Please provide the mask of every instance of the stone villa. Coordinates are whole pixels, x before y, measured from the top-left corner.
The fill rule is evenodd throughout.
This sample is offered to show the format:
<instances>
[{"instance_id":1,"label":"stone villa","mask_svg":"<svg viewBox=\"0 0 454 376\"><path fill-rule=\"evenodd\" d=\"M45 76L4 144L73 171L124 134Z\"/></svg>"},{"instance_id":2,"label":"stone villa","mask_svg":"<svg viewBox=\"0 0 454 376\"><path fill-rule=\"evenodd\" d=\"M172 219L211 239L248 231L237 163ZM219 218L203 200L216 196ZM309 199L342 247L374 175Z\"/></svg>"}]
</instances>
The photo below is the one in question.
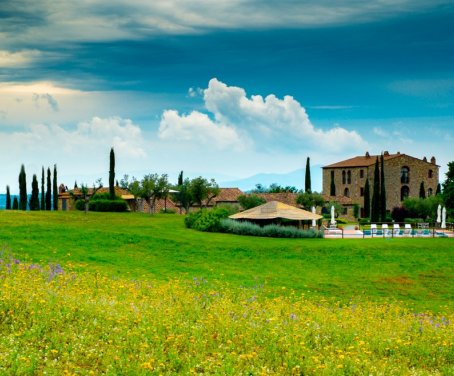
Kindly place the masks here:
<instances>
[{"instance_id":1,"label":"stone villa","mask_svg":"<svg viewBox=\"0 0 454 376\"><path fill-rule=\"evenodd\" d=\"M419 197L420 185L423 181L427 197L435 194L439 180L439 167L434 156L428 161L426 157L420 159L398 152L394 154L384 151L384 169L386 193L386 203L387 211L391 211L394 207L399 206L406 197ZM332 164L323 167L323 191L325 199L341 202L346 209L344 214L350 214L355 203L361 206L361 215L363 215L364 199L364 188L367 177L369 179L370 191L372 197L375 162L378 156L367 153L362 156L358 156ZM331 180L334 180L335 188L335 196L330 196L330 190Z\"/></svg>"}]
</instances>

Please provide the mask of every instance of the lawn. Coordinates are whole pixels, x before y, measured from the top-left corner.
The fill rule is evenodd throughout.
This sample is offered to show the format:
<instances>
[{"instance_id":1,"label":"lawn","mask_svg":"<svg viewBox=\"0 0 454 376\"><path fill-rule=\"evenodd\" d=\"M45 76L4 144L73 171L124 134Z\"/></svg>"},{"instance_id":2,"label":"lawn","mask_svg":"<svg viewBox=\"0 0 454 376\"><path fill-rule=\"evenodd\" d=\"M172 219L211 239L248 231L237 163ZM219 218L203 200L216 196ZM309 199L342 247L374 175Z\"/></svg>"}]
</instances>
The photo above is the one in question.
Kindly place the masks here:
<instances>
[{"instance_id":1,"label":"lawn","mask_svg":"<svg viewBox=\"0 0 454 376\"><path fill-rule=\"evenodd\" d=\"M75 270L97 272L107 275L131 279L167 281L176 278L185 279L202 278L209 281L227 283L233 286L264 287L270 296L280 295L293 291L318 299L322 298L346 301L353 299L390 299L402 301L420 310L427 309L438 311L452 308L454 291L454 241L450 239L343 239L335 240L313 239L273 239L198 232L184 228L183 217L176 215L149 215L133 213L116 214L69 212L26 212L2 211L0 215L1 220L0 237L3 244L19 259L44 264L51 262L69 266Z\"/></svg>"}]
</instances>

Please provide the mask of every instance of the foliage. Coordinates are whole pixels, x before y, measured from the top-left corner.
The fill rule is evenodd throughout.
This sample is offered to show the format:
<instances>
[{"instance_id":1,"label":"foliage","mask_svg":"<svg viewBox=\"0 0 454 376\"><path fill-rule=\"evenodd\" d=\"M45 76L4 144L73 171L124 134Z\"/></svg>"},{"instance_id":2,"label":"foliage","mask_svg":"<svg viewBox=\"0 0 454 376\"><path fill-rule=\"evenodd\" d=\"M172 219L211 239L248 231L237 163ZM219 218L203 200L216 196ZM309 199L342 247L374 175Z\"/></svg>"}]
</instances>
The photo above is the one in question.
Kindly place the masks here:
<instances>
[{"instance_id":1,"label":"foliage","mask_svg":"<svg viewBox=\"0 0 454 376\"><path fill-rule=\"evenodd\" d=\"M12 209L15 210L19 210L19 202L16 196L14 196Z\"/></svg>"},{"instance_id":2,"label":"foliage","mask_svg":"<svg viewBox=\"0 0 454 376\"><path fill-rule=\"evenodd\" d=\"M208 206L212 199L219 195L220 189L218 185L214 179L208 180L202 177L198 177L191 180L189 186L189 191L191 196L194 203L198 204L201 209L204 205Z\"/></svg>"},{"instance_id":3,"label":"foliage","mask_svg":"<svg viewBox=\"0 0 454 376\"><path fill-rule=\"evenodd\" d=\"M115 155L113 147L112 147L110 151L110 155L109 157L110 161L109 174L109 193L110 197L108 197L112 200L115 200L115 188L114 184L115 180Z\"/></svg>"},{"instance_id":4,"label":"foliage","mask_svg":"<svg viewBox=\"0 0 454 376\"><path fill-rule=\"evenodd\" d=\"M42 166L41 185L41 195L40 206L40 210L45 210L46 203L45 202L45 173L44 166Z\"/></svg>"},{"instance_id":5,"label":"foliage","mask_svg":"<svg viewBox=\"0 0 454 376\"><path fill-rule=\"evenodd\" d=\"M356 219L359 218L360 211L360 207L359 205L355 203L353 206L353 215Z\"/></svg>"},{"instance_id":6,"label":"foliage","mask_svg":"<svg viewBox=\"0 0 454 376\"><path fill-rule=\"evenodd\" d=\"M386 196L385 179L384 162L384 158L383 154L381 154L380 161L380 196L379 195L380 203L380 219L383 223L384 222L386 221Z\"/></svg>"},{"instance_id":7,"label":"foliage","mask_svg":"<svg viewBox=\"0 0 454 376\"><path fill-rule=\"evenodd\" d=\"M379 166L378 157L377 157L375 165L374 173L373 192L372 196L371 215L371 222L379 222L380 220L380 181Z\"/></svg>"},{"instance_id":8,"label":"foliage","mask_svg":"<svg viewBox=\"0 0 454 376\"><path fill-rule=\"evenodd\" d=\"M6 187L6 210L11 210L11 201L10 188L8 184Z\"/></svg>"},{"instance_id":9,"label":"foliage","mask_svg":"<svg viewBox=\"0 0 454 376\"><path fill-rule=\"evenodd\" d=\"M405 207L401 206L399 207L394 207L391 213L391 215L392 219L396 222L400 222L401 223L405 221L405 218L409 217L409 213L407 209Z\"/></svg>"},{"instance_id":10,"label":"foliage","mask_svg":"<svg viewBox=\"0 0 454 376\"><path fill-rule=\"evenodd\" d=\"M46 205L45 209L49 211L51 210L52 196L51 176L51 171L49 167L47 170L47 181L46 200L45 198Z\"/></svg>"},{"instance_id":11,"label":"foliage","mask_svg":"<svg viewBox=\"0 0 454 376\"><path fill-rule=\"evenodd\" d=\"M185 223L188 228L192 228L199 231L215 232L219 231L220 223L221 219L228 217L230 213L227 209L221 207L208 210L204 209L188 215L189 216L185 219Z\"/></svg>"},{"instance_id":12,"label":"foliage","mask_svg":"<svg viewBox=\"0 0 454 376\"><path fill-rule=\"evenodd\" d=\"M448 162L448 170L446 174L446 179L443 183L443 191L442 195L444 203L446 207L449 217L454 218L454 161Z\"/></svg>"},{"instance_id":13,"label":"foliage","mask_svg":"<svg viewBox=\"0 0 454 376\"><path fill-rule=\"evenodd\" d=\"M173 209L166 208L165 210L165 208L161 208L160 211L161 214L176 214L176 211Z\"/></svg>"},{"instance_id":14,"label":"foliage","mask_svg":"<svg viewBox=\"0 0 454 376\"><path fill-rule=\"evenodd\" d=\"M58 165L54 164L53 175L53 210L58 210L58 192L57 173L57 166Z\"/></svg>"},{"instance_id":15,"label":"foliage","mask_svg":"<svg viewBox=\"0 0 454 376\"><path fill-rule=\"evenodd\" d=\"M316 192L305 192L299 194L296 199L296 203L304 207L305 209L310 210L312 206L316 207L320 207L324 205L325 203L324 199L323 199L322 195Z\"/></svg>"},{"instance_id":16,"label":"foliage","mask_svg":"<svg viewBox=\"0 0 454 376\"><path fill-rule=\"evenodd\" d=\"M188 214L190 206L193 204L193 198L191 193L190 186L191 185L190 181L187 177L182 183L178 185L175 189L177 192L172 194L173 199L174 197L175 202L179 204L180 208L180 214L182 209L184 209L186 214L187 212ZM182 173L181 175L180 173L181 177L182 179Z\"/></svg>"},{"instance_id":17,"label":"foliage","mask_svg":"<svg viewBox=\"0 0 454 376\"><path fill-rule=\"evenodd\" d=\"M298 191L297 187L291 186L284 186L286 187L276 184L278 183L272 183L269 187L263 186L263 185L259 183L258 185L257 183L255 189L251 190L251 193L297 193Z\"/></svg>"},{"instance_id":18,"label":"foliage","mask_svg":"<svg viewBox=\"0 0 454 376\"><path fill-rule=\"evenodd\" d=\"M362 227L363 226L367 225L371 223L370 220L370 218L366 217L365 218L361 218L359 221L359 223Z\"/></svg>"},{"instance_id":19,"label":"foliage","mask_svg":"<svg viewBox=\"0 0 454 376\"><path fill-rule=\"evenodd\" d=\"M406 211L407 217L427 219L436 220L437 212L438 205L442 203L442 198L439 196L432 196L425 199L419 198L406 198L402 204Z\"/></svg>"},{"instance_id":20,"label":"foliage","mask_svg":"<svg viewBox=\"0 0 454 376\"><path fill-rule=\"evenodd\" d=\"M140 182L134 181L130 184L130 189L133 194L138 196L142 198L147 202L149 209L149 213L154 212L155 202L160 199L163 199L168 196L170 187L167 174L159 175L155 173L153 174L146 174Z\"/></svg>"},{"instance_id":21,"label":"foliage","mask_svg":"<svg viewBox=\"0 0 454 376\"><path fill-rule=\"evenodd\" d=\"M110 199L98 199L89 201L89 210L97 212L124 212L128 210L128 207L126 201L119 199L112 200Z\"/></svg>"},{"instance_id":22,"label":"foliage","mask_svg":"<svg viewBox=\"0 0 454 376\"><path fill-rule=\"evenodd\" d=\"M33 211L38 210L40 209L39 204L39 191L37 178L36 174L33 175L32 184L32 191L29 203L29 209Z\"/></svg>"},{"instance_id":23,"label":"foliage","mask_svg":"<svg viewBox=\"0 0 454 376\"><path fill-rule=\"evenodd\" d=\"M23 164L22 163L19 175L19 192L20 190L19 199L19 209L25 211L27 207L27 200L28 200L27 196L26 177L25 168Z\"/></svg>"},{"instance_id":24,"label":"foliage","mask_svg":"<svg viewBox=\"0 0 454 376\"><path fill-rule=\"evenodd\" d=\"M183 185L184 179L183 175L183 171L180 171L179 176L178 174L178 178L177 185L179 186Z\"/></svg>"},{"instance_id":25,"label":"foliage","mask_svg":"<svg viewBox=\"0 0 454 376\"><path fill-rule=\"evenodd\" d=\"M95 196L96 196L97 191L103 187L103 186L102 182L100 177L96 182L97 186L94 183L92 191L90 192L87 185L83 184L81 186L80 191L82 195L82 200L84 204L84 210L85 214L87 214L89 210L89 206L91 199ZM77 202L76 204L76 209L77 207Z\"/></svg>"},{"instance_id":26,"label":"foliage","mask_svg":"<svg viewBox=\"0 0 454 376\"><path fill-rule=\"evenodd\" d=\"M364 216L368 218L370 217L371 210L370 191L370 186L368 177L366 177L366 180L364 190Z\"/></svg>"},{"instance_id":27,"label":"foliage","mask_svg":"<svg viewBox=\"0 0 454 376\"><path fill-rule=\"evenodd\" d=\"M323 233L315 230L301 230L293 226L283 226L276 224L271 224L263 226L247 221L239 221L228 219L223 219L220 223L219 231L229 233L240 235L268 237L283 238L312 238L323 237Z\"/></svg>"},{"instance_id":28,"label":"foliage","mask_svg":"<svg viewBox=\"0 0 454 376\"><path fill-rule=\"evenodd\" d=\"M331 217L330 210L331 212L331 207L334 206L335 214L335 218L338 218L340 213L343 211L343 207L339 202L335 201L330 201L327 203L325 203L324 207L324 211L328 216L329 219Z\"/></svg>"},{"instance_id":29,"label":"foliage","mask_svg":"<svg viewBox=\"0 0 454 376\"><path fill-rule=\"evenodd\" d=\"M241 195L238 197L238 201L241 206L244 210L247 210L261 205L267 202L266 201L265 199L255 194L249 194L247 195Z\"/></svg>"},{"instance_id":30,"label":"foliage","mask_svg":"<svg viewBox=\"0 0 454 376\"><path fill-rule=\"evenodd\" d=\"M399 375L410 374L451 374L453 350L452 312L441 314L426 312L416 314L398 302L375 303L365 298L353 299L345 304L330 300L310 301L304 293L292 293L268 296L268 285L249 288L231 286L226 283L209 281L202 277L175 279L164 282L110 278L104 274L74 271L70 265L53 263L43 266L11 258L0 269L1 280L8 288L1 291L0 332L0 374L103 374L110 375L189 374L238 375L254 374L289 375L355 375L370 374Z\"/></svg>"},{"instance_id":31,"label":"foliage","mask_svg":"<svg viewBox=\"0 0 454 376\"><path fill-rule=\"evenodd\" d=\"M307 193L311 193L311 182L310 163L310 159L311 158L307 157L305 175L305 192Z\"/></svg>"},{"instance_id":32,"label":"foliage","mask_svg":"<svg viewBox=\"0 0 454 376\"><path fill-rule=\"evenodd\" d=\"M425 188L424 185L424 181L421 181L420 185L419 194L419 198L424 199L426 198Z\"/></svg>"}]
</instances>

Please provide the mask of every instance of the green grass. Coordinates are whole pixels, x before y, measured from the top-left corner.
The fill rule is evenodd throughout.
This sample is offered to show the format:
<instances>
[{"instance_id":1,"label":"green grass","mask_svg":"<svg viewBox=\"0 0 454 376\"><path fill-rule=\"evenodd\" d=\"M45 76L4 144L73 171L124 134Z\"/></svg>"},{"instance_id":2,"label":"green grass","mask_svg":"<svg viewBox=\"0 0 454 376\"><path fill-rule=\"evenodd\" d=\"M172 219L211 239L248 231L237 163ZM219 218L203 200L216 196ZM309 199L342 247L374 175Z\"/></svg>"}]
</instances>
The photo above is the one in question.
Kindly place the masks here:
<instances>
[{"instance_id":1,"label":"green grass","mask_svg":"<svg viewBox=\"0 0 454 376\"><path fill-rule=\"evenodd\" d=\"M454 299L453 278L454 272L453 261L454 241L450 239L345 239L341 240L315 239L274 239L199 232L184 228L183 217L176 215L149 215L133 213L90 213L86 215L80 212L27 212L1 211L0 240L17 258L43 264L55 262L70 266L76 270L94 272L131 279L166 281L175 278L186 279L203 278L211 282L226 283L233 286L257 287L266 286L267 295L276 296L294 291L315 299L324 298L344 301L366 299L379 300L383 298L402 301L418 310L427 309L435 311L451 310Z\"/></svg>"}]
</instances>

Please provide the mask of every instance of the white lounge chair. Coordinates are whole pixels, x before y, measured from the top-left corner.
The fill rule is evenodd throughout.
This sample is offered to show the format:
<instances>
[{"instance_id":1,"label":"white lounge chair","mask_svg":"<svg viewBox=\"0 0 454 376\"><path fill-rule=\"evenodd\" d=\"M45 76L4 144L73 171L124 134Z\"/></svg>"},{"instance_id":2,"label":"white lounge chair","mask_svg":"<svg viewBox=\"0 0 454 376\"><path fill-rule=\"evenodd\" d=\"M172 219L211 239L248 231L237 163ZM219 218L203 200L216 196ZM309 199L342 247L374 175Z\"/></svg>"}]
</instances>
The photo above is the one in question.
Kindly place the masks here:
<instances>
[{"instance_id":1,"label":"white lounge chair","mask_svg":"<svg viewBox=\"0 0 454 376\"><path fill-rule=\"evenodd\" d=\"M401 235L400 232L400 225L398 224L394 224L393 227L393 235L396 236Z\"/></svg>"},{"instance_id":2,"label":"white lounge chair","mask_svg":"<svg viewBox=\"0 0 454 376\"><path fill-rule=\"evenodd\" d=\"M409 236L412 234L412 229L411 224L405 224L404 229L404 235Z\"/></svg>"},{"instance_id":3,"label":"white lounge chair","mask_svg":"<svg viewBox=\"0 0 454 376\"><path fill-rule=\"evenodd\" d=\"M372 235L376 234L377 232L377 225L375 224L371 224L370 228L371 230Z\"/></svg>"},{"instance_id":4,"label":"white lounge chair","mask_svg":"<svg viewBox=\"0 0 454 376\"><path fill-rule=\"evenodd\" d=\"M382 224L383 235L386 236L390 236L390 232L388 226L388 224Z\"/></svg>"}]
</instances>

